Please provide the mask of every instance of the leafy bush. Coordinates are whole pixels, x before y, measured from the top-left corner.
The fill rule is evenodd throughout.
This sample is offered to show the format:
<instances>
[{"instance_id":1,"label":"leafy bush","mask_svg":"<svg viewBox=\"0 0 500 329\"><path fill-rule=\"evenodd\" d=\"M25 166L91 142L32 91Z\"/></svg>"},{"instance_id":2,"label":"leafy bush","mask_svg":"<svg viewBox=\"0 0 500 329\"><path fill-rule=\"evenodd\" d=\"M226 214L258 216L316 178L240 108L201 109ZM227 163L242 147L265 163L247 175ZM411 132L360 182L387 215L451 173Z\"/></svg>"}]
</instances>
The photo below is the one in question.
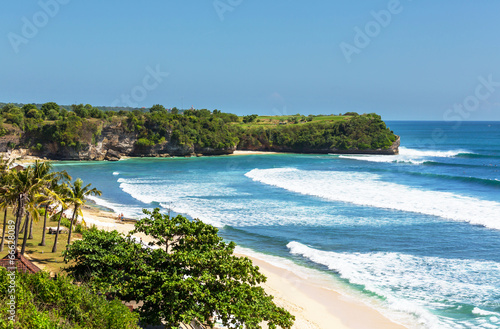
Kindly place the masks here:
<instances>
[{"instance_id":1,"label":"leafy bush","mask_svg":"<svg viewBox=\"0 0 500 329\"><path fill-rule=\"evenodd\" d=\"M153 146L155 144L154 142L149 140L146 138L141 138L137 140L136 145L136 146L141 148L146 147Z\"/></svg>"},{"instance_id":2,"label":"leafy bush","mask_svg":"<svg viewBox=\"0 0 500 329\"><path fill-rule=\"evenodd\" d=\"M3 120L0 116L0 137L1 137L8 134L9 133L7 129L3 126Z\"/></svg>"},{"instance_id":3,"label":"leafy bush","mask_svg":"<svg viewBox=\"0 0 500 329\"><path fill-rule=\"evenodd\" d=\"M46 118L49 120L58 120L59 118L59 111L52 109L50 110L49 110Z\"/></svg>"},{"instance_id":4,"label":"leafy bush","mask_svg":"<svg viewBox=\"0 0 500 329\"><path fill-rule=\"evenodd\" d=\"M75 226L75 232L78 233L82 234L85 229L86 231L86 227L83 224L79 223Z\"/></svg>"},{"instance_id":5,"label":"leafy bush","mask_svg":"<svg viewBox=\"0 0 500 329\"><path fill-rule=\"evenodd\" d=\"M11 322L6 320L10 315L8 301L10 296L9 291L10 278L5 268L0 267L0 319L6 321L0 322L0 328L10 328L15 329L28 328L32 329L61 328L114 328L118 329L125 328L138 328L138 316L134 313L130 312L127 307L117 300L107 301L104 297L93 294L89 288L84 285L80 286L74 285L70 279L65 276L60 275L55 278L51 278L48 273L42 271L36 274L30 274L16 273L16 287L15 291L16 301L16 322Z\"/></svg>"},{"instance_id":6,"label":"leafy bush","mask_svg":"<svg viewBox=\"0 0 500 329\"><path fill-rule=\"evenodd\" d=\"M70 219L63 217L61 219L61 226L64 226L68 228L70 227L71 223Z\"/></svg>"},{"instance_id":7,"label":"leafy bush","mask_svg":"<svg viewBox=\"0 0 500 329\"><path fill-rule=\"evenodd\" d=\"M245 123L249 123L255 121L258 116L257 114L251 114L253 115L248 115L243 117L243 122Z\"/></svg>"}]
</instances>

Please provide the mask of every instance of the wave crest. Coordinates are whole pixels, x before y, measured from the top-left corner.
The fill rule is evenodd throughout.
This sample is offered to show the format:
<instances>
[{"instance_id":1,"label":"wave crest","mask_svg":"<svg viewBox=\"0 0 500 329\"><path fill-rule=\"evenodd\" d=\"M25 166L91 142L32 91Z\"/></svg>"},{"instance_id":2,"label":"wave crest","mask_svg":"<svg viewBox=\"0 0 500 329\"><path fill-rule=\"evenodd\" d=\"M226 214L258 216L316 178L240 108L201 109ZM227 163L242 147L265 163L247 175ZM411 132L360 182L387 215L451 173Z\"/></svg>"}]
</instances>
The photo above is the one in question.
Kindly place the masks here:
<instances>
[{"instance_id":1,"label":"wave crest","mask_svg":"<svg viewBox=\"0 0 500 329\"><path fill-rule=\"evenodd\" d=\"M420 189L381 180L379 175L360 172L310 171L273 168L275 169L255 169L245 174L249 178L261 183L278 187L294 192L323 198L328 200L346 202L358 205L390 209L401 211L419 213L483 226L500 230L500 203L461 195L453 193Z\"/></svg>"}]
</instances>

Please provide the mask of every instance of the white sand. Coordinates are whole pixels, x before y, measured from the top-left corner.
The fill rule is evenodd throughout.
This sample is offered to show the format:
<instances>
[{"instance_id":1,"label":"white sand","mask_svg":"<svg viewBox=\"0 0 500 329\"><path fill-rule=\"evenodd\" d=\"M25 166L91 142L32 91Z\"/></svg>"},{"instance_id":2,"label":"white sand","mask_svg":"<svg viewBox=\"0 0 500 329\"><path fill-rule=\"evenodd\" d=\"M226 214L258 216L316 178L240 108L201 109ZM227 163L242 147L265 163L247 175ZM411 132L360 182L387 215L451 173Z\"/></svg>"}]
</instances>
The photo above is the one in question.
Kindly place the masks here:
<instances>
[{"instance_id":1,"label":"white sand","mask_svg":"<svg viewBox=\"0 0 500 329\"><path fill-rule=\"evenodd\" d=\"M264 151L257 151L239 150L235 150L232 155L250 155L267 154L278 154L278 152Z\"/></svg>"}]
</instances>

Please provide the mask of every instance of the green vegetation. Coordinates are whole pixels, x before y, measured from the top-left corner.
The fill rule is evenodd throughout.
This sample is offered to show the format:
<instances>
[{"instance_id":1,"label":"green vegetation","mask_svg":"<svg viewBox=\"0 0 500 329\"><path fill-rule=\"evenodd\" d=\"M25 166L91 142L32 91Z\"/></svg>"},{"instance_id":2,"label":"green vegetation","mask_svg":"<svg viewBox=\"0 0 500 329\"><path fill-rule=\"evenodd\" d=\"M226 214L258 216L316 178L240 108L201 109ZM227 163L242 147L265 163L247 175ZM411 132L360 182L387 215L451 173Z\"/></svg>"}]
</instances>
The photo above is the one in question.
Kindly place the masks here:
<instances>
[{"instance_id":1,"label":"green vegetation","mask_svg":"<svg viewBox=\"0 0 500 329\"><path fill-rule=\"evenodd\" d=\"M119 111L103 111L88 104L72 105L70 111L50 101L38 107L32 104L28 104L21 107L11 104L4 105L0 112L0 135L22 135L18 145L51 157L53 149L68 148L78 151L96 143L104 128L114 126L116 134L130 134L135 140L134 154L149 154L148 150L155 146L169 143L180 150L178 155L187 155L193 153L216 153L222 151L241 149L300 152L331 152L347 150L388 149L397 138L385 125L379 115L349 112L342 115L319 115L259 116L254 114L241 117L216 110L210 111L206 109L196 110L192 109L180 111L176 107L169 110L158 104L147 110ZM14 147L12 140L8 147Z\"/></svg>"},{"instance_id":2,"label":"green vegetation","mask_svg":"<svg viewBox=\"0 0 500 329\"><path fill-rule=\"evenodd\" d=\"M44 230L44 224L43 217L44 213L42 208L39 221L33 223L33 239L28 239L25 250L25 255L39 264L43 264L44 269L49 272L57 273L60 272L65 265L61 251L66 249L67 241L66 239L62 239L57 243L60 251L53 253L52 250L55 238L55 234L46 235L45 239L46 245L41 246L41 242L44 238L43 236ZM57 215L48 217L47 227L52 227L57 226L58 219ZM7 242L6 241L0 246L0 258L5 257L8 253ZM6 222L15 221L15 217L12 213L13 209L9 208L7 212ZM70 223L68 219L64 218L62 219L61 224L69 228ZM74 234L72 237L72 241L74 241L81 238L81 234ZM18 249L22 249L22 240L18 242ZM4 211L2 211L0 219L3 224L3 219ZM3 234L2 226L0 226L0 231ZM79 231L75 228L75 232ZM76 226L79 227L80 223Z\"/></svg>"},{"instance_id":3,"label":"green vegetation","mask_svg":"<svg viewBox=\"0 0 500 329\"><path fill-rule=\"evenodd\" d=\"M267 280L249 259L234 256L235 243L224 243L215 227L180 216L173 218L160 214L158 208L153 213L145 211L147 217L136 223L135 228L130 234L143 233L155 240L147 248L133 239L122 234L78 226L82 239L71 239L71 231L86 196L101 193L78 179L73 183L65 172L53 172L50 163L37 162L22 170L9 170L9 164L0 159L0 209L4 215L0 251L5 245L8 253L14 249L15 253L26 254L41 262L62 262L61 256L57 251L60 225L69 226L68 241L62 254L72 279L60 276L52 280L45 271L35 275L16 274L16 322L8 321L10 273L0 267L0 328L137 328L138 317L144 323L165 325L169 328L177 327L182 322L197 321L211 325L215 316L236 328L260 328L261 322L267 322L270 328L291 328L294 316L273 304L273 297L266 294L258 284ZM45 234L47 220L58 221L52 252L48 252ZM142 301L141 305L134 314L122 305L122 301ZM74 211L71 220L61 217L63 211L70 208ZM60 211L49 217L49 206L60 206ZM14 231L14 238L5 235L5 231ZM30 240L42 241L36 246ZM108 302L102 295L115 300ZM73 278L77 280L78 286L72 283ZM21 246L20 252L12 246ZM20 237L24 229L22 243Z\"/></svg>"},{"instance_id":4,"label":"green vegetation","mask_svg":"<svg viewBox=\"0 0 500 329\"><path fill-rule=\"evenodd\" d=\"M68 235L68 244L70 243L72 227L79 209L85 202L84 197L90 194L99 195L100 191L90 188L90 184L84 187L82 181L78 178L74 183L70 182L71 177L65 172L53 172L51 163L36 161L33 165L21 170L9 170L9 163L0 158L0 187L1 191L0 198L0 209L4 210L3 234L0 246L0 251L2 250L5 242L6 225L14 226L14 238L13 245L17 246L20 234L24 231L23 243L19 254L24 255L28 240L33 237L33 221L38 222L40 218L40 208L44 206L44 221L41 245L45 245L45 229L48 211L48 205L59 206L60 210L58 216L58 229L60 225L63 212L70 207L74 208L73 216L70 222L70 231ZM12 209L15 217L12 221L6 222L8 208ZM52 252L56 252L59 233L57 229Z\"/></svg>"},{"instance_id":5,"label":"green vegetation","mask_svg":"<svg viewBox=\"0 0 500 329\"><path fill-rule=\"evenodd\" d=\"M76 286L70 279L63 275L51 278L46 271L35 274L16 273L16 284L15 288L16 304L16 322L8 321L10 315L8 302L10 297L9 288L11 279L6 269L0 266L0 328L19 329L28 328L32 329L65 328L107 328L126 329L139 328L137 314L130 312L127 307L117 300L107 301L105 297L94 294L85 286Z\"/></svg>"},{"instance_id":6,"label":"green vegetation","mask_svg":"<svg viewBox=\"0 0 500 329\"><path fill-rule=\"evenodd\" d=\"M185 110L183 114L174 114L169 112L159 105L156 105L150 109L149 113L144 113L137 111L129 112L122 125L124 126L126 131L136 133L138 138L137 146L144 147L155 145L167 141L174 143L181 146L192 147L196 150L200 150L204 148L223 149L232 148L237 144L238 140L234 130L228 123L240 120L236 115L223 113L216 110L212 112L205 109L199 110Z\"/></svg>"},{"instance_id":7,"label":"green vegetation","mask_svg":"<svg viewBox=\"0 0 500 329\"><path fill-rule=\"evenodd\" d=\"M344 116L330 116L306 117L296 116L285 119L290 123L276 126L271 124L273 117L263 117L264 124L257 124L241 128L239 148L244 149L257 149L312 153L316 151L345 150L388 149L396 139L393 132L388 129L378 114ZM285 117L278 117L280 122L284 122ZM304 124L296 124L297 121Z\"/></svg>"},{"instance_id":8,"label":"green vegetation","mask_svg":"<svg viewBox=\"0 0 500 329\"><path fill-rule=\"evenodd\" d=\"M68 270L71 275L98 291L125 301L140 300L144 304L138 308L142 323L155 324L165 323L167 328L177 328L181 322L188 323L195 319L205 324L212 325L214 316L221 319L224 324L232 327L253 329L258 328L263 321L268 323L269 328L288 328L292 326L294 317L284 309L276 306L271 299L258 284L266 280L248 258L241 258L233 255L235 243L225 243L219 235L217 228L197 220L191 221L181 216L171 218L160 213L158 208L151 212L144 211L147 216L135 224L135 230L129 234L143 233L155 239L147 248L136 242L130 236L126 237L116 231L110 232L94 229L84 231L82 240L77 241L65 252L66 258L75 262Z\"/></svg>"}]
</instances>

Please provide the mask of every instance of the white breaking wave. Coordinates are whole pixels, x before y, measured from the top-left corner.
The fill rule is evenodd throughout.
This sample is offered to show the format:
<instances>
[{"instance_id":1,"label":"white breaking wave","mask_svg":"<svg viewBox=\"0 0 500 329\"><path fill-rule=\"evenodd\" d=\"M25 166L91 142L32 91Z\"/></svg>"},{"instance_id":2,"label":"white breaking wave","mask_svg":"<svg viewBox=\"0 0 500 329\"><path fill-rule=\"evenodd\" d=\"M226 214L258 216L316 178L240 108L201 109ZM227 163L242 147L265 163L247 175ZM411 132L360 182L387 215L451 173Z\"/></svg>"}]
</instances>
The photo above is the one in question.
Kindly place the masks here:
<instances>
[{"instance_id":1,"label":"white breaking wave","mask_svg":"<svg viewBox=\"0 0 500 329\"><path fill-rule=\"evenodd\" d=\"M334 201L348 202L352 204L410 212L420 213L444 218L457 221L461 221L496 229L500 229L500 203L461 195L449 192L425 190L380 180L380 175L360 172L312 171L299 170L292 168L278 168L274 169L254 169L244 175L258 182L278 187L301 194L315 196Z\"/></svg>"},{"instance_id":2,"label":"white breaking wave","mask_svg":"<svg viewBox=\"0 0 500 329\"><path fill-rule=\"evenodd\" d=\"M411 149L404 147L399 147L399 155L342 155L338 157L341 158L352 159L356 160L373 162L386 163L407 163L419 165L431 160L428 158L449 158L454 157L460 154L470 153L470 151L464 150L435 151L424 151L415 149Z\"/></svg>"},{"instance_id":3,"label":"white breaking wave","mask_svg":"<svg viewBox=\"0 0 500 329\"><path fill-rule=\"evenodd\" d=\"M500 314L499 314L495 312L486 311L481 309L477 307L475 307L472 311L473 314L475 314L483 316L492 316L490 315L496 316L500 316Z\"/></svg>"},{"instance_id":4,"label":"white breaking wave","mask_svg":"<svg viewBox=\"0 0 500 329\"><path fill-rule=\"evenodd\" d=\"M391 252L357 253L342 253L317 250L294 241L287 245L291 254L302 256L313 262L327 267L352 284L361 285L364 289L384 298L388 307L396 311L413 314L417 317L419 323L427 328L468 328L467 321L461 325L440 317L431 313L427 309L446 309L462 303L480 305L489 300L494 300L500 296L500 276L491 276L491 273L500 273L500 264L495 262L453 259L446 259L435 257L421 257ZM476 307L475 313L492 317L488 320L480 320L472 327L477 328L489 328L496 320L500 313L483 311Z\"/></svg>"},{"instance_id":5,"label":"white breaking wave","mask_svg":"<svg viewBox=\"0 0 500 329\"><path fill-rule=\"evenodd\" d=\"M454 157L460 154L468 153L472 153L470 151L461 149L457 150L441 151L436 151L428 150L424 151L415 149L409 149L405 147L400 147L399 150L399 154L405 156L431 157Z\"/></svg>"},{"instance_id":6,"label":"white breaking wave","mask_svg":"<svg viewBox=\"0 0 500 329\"><path fill-rule=\"evenodd\" d=\"M119 175L119 172L113 172L113 175Z\"/></svg>"},{"instance_id":7,"label":"white breaking wave","mask_svg":"<svg viewBox=\"0 0 500 329\"><path fill-rule=\"evenodd\" d=\"M219 227L226 225L242 227L246 226L267 225L301 225L305 224L319 226L342 225L381 225L392 224L393 220L390 216L381 215L374 218L370 216L356 218L332 211L325 212L324 208L319 208L313 204L297 206L289 201L274 198L256 199L247 194L226 186L227 182L211 179L191 181L184 180L150 179L128 179L120 178L118 181L122 190L137 200L146 204L157 203L165 210L170 208L174 212L187 215L193 218L198 218L209 224ZM409 224L414 221L404 221Z\"/></svg>"}]
</instances>

